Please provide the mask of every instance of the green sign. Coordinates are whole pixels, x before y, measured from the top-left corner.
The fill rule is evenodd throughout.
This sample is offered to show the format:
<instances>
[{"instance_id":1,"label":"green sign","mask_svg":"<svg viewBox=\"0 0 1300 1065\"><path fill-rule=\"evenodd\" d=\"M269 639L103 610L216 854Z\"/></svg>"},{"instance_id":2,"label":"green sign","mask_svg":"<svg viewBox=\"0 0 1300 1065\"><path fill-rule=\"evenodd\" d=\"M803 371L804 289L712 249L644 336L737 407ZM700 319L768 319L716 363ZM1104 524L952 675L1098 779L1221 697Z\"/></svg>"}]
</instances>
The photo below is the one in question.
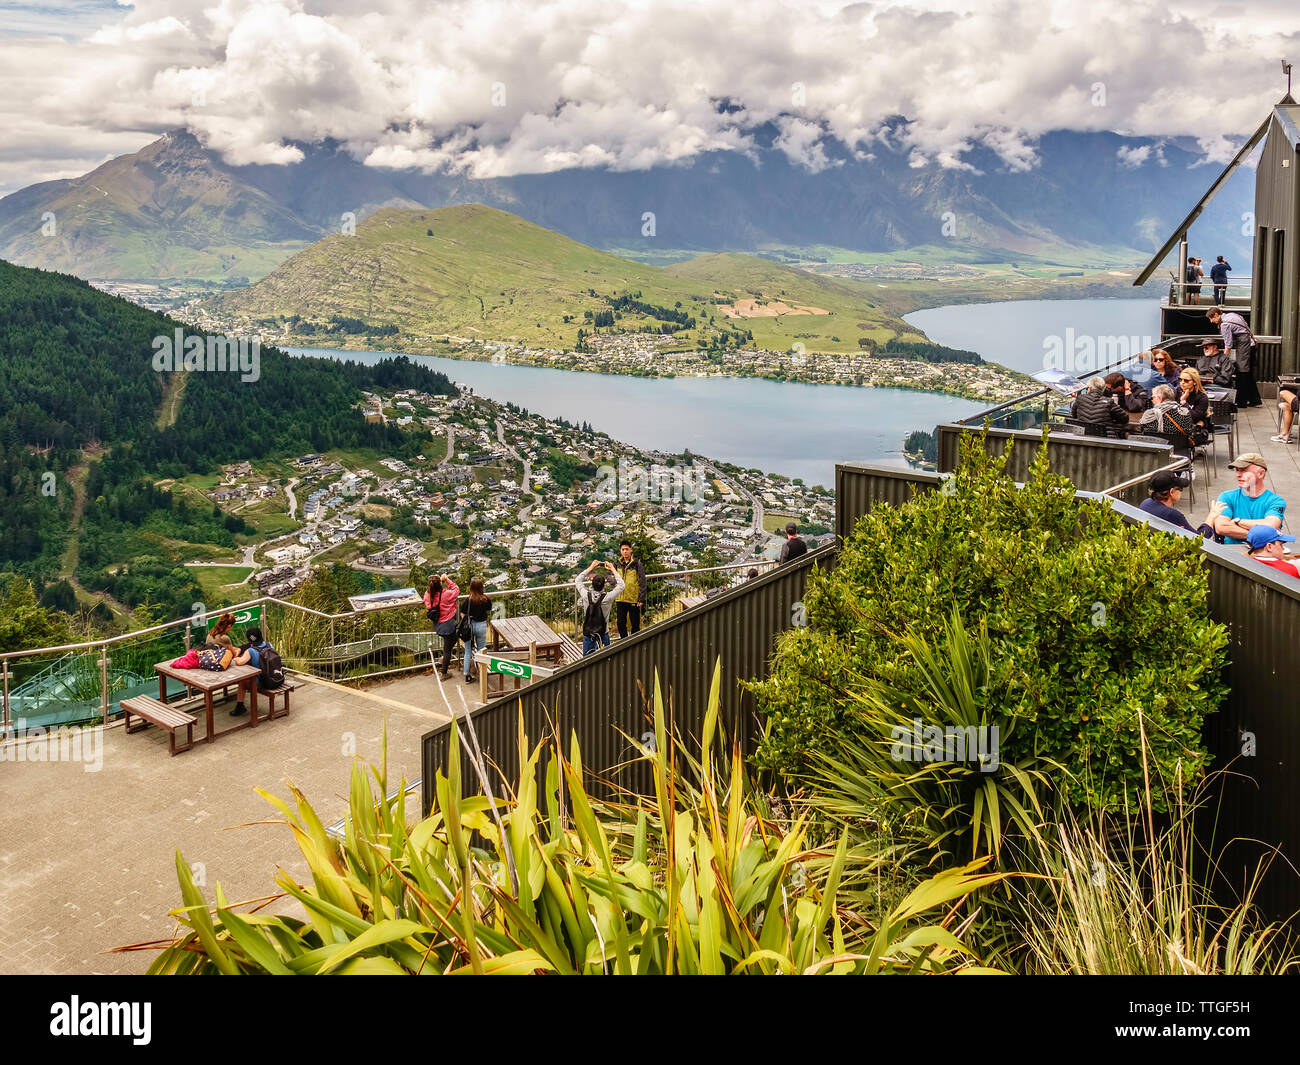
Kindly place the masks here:
<instances>
[{"instance_id":1,"label":"green sign","mask_svg":"<svg viewBox=\"0 0 1300 1065\"><path fill-rule=\"evenodd\" d=\"M245 625L261 619L261 613L262 609L260 605L236 612L234 616L236 625Z\"/></svg>"},{"instance_id":2,"label":"green sign","mask_svg":"<svg viewBox=\"0 0 1300 1065\"><path fill-rule=\"evenodd\" d=\"M532 678L532 665L507 659L489 658L488 664L489 672L513 676L525 679Z\"/></svg>"}]
</instances>

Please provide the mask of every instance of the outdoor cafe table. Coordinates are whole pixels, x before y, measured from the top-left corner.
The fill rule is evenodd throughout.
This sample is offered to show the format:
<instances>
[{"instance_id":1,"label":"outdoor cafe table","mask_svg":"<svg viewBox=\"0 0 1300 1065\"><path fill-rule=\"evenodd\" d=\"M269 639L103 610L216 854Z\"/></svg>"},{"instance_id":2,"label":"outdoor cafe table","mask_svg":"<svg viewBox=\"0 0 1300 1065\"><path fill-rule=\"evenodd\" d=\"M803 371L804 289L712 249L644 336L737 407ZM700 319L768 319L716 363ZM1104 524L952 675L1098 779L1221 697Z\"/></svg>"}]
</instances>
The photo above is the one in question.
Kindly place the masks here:
<instances>
[{"instance_id":1,"label":"outdoor cafe table","mask_svg":"<svg viewBox=\"0 0 1300 1065\"><path fill-rule=\"evenodd\" d=\"M540 617L533 615L523 615L518 617L503 619L494 619L489 622L493 637L493 649L500 649L503 643L507 648L515 650L527 650L531 644L536 644L539 657L543 655L558 663L562 658L562 638L549 627Z\"/></svg>"},{"instance_id":2,"label":"outdoor cafe table","mask_svg":"<svg viewBox=\"0 0 1300 1065\"><path fill-rule=\"evenodd\" d=\"M256 727L258 723L257 690L257 679L260 675L260 669L251 665L233 665L222 671L213 670L173 668L168 661L154 665L159 677L160 702L167 703L166 680L170 677L189 687L203 692L206 721L206 741L211 743L215 737L213 696L215 692L237 684L237 699L242 699L247 689L248 696L249 720L222 731L222 735L248 727Z\"/></svg>"}]
</instances>

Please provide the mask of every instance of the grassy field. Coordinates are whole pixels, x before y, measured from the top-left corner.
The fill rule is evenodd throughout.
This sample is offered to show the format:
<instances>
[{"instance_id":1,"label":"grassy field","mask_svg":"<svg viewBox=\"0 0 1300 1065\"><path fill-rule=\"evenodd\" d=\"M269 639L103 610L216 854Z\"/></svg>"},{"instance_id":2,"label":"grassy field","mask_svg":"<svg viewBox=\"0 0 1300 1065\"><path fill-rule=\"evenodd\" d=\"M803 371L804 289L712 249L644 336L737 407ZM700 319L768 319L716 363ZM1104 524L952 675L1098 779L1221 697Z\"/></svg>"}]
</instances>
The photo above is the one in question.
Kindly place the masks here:
<instances>
[{"instance_id":1,"label":"grassy field","mask_svg":"<svg viewBox=\"0 0 1300 1065\"><path fill-rule=\"evenodd\" d=\"M789 521L799 522L802 515L766 510L763 517L763 526L765 531L773 533L780 532Z\"/></svg>"},{"instance_id":2,"label":"grassy field","mask_svg":"<svg viewBox=\"0 0 1300 1065\"><path fill-rule=\"evenodd\" d=\"M237 584L245 579L256 568L240 566L186 566L202 590L207 603L211 604L234 603L251 597L254 591L252 587L247 585L236 588L228 588L224 586Z\"/></svg>"},{"instance_id":3,"label":"grassy field","mask_svg":"<svg viewBox=\"0 0 1300 1065\"><path fill-rule=\"evenodd\" d=\"M396 325L407 342L451 336L466 339L514 341L537 347L573 348L579 331L594 328L584 315L611 311L608 297L631 295L641 303L694 317L697 325L674 336L686 348L723 330L752 330L757 346L782 350L801 340L809 350L857 350L860 336L882 341L899 334L921 339L879 303L871 288L858 282L821 277L747 254L711 254L662 268L601 252L504 212L474 204L433 210L381 209L358 226L354 237L330 236L310 246L253 287L215 298L209 306L230 322L276 320L293 313L322 324L335 315L360 319L371 326ZM634 332L647 325L657 330L664 318L629 308L619 311L613 331ZM738 300L756 300L758 314L729 318L721 308ZM342 336L316 336L315 343L342 345ZM778 301L792 312L768 314Z\"/></svg>"}]
</instances>

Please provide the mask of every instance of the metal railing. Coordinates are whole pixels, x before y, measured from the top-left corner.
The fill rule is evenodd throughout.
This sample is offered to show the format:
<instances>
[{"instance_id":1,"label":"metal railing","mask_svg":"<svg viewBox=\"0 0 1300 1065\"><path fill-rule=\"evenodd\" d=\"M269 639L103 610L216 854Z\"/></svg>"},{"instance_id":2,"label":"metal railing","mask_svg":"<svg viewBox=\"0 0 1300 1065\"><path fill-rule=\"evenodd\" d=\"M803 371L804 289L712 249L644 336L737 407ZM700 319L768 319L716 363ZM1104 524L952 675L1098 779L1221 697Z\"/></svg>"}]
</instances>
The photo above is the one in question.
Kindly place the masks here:
<instances>
[{"instance_id":1,"label":"metal railing","mask_svg":"<svg viewBox=\"0 0 1300 1065\"><path fill-rule=\"evenodd\" d=\"M262 596L200 615L192 615L115 636L43 648L31 648L0 653L0 740L28 728L110 720L120 699L153 692L159 683L153 664L181 656L192 646L194 628L205 629L220 614L262 608L261 629L278 650L286 667L310 676L333 680L361 680L425 669L437 640L429 630L423 605L397 603L333 614L272 596ZM495 619L535 613L558 632L581 632L581 610L573 582L491 591ZM649 583L757 568L761 573L776 565L772 559L758 559L646 575ZM672 615L676 603L668 602L643 621L646 626Z\"/></svg>"}]
</instances>

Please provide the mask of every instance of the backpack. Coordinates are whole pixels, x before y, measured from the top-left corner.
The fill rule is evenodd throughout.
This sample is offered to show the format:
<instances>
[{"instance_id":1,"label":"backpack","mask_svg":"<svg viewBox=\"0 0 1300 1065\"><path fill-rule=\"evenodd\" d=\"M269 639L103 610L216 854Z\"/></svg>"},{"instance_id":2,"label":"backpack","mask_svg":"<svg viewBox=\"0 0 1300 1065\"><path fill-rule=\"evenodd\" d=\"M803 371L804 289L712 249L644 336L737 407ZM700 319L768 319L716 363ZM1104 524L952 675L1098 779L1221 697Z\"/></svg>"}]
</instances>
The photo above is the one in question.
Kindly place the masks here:
<instances>
[{"instance_id":1,"label":"backpack","mask_svg":"<svg viewBox=\"0 0 1300 1065\"><path fill-rule=\"evenodd\" d=\"M264 644L258 651L261 674L259 686L264 689L274 689L280 687L285 682L285 675L281 658L275 650L268 644Z\"/></svg>"},{"instance_id":2,"label":"backpack","mask_svg":"<svg viewBox=\"0 0 1300 1065\"><path fill-rule=\"evenodd\" d=\"M583 637L597 637L602 635L607 631L608 622L601 605L607 593L602 591L598 594L591 594L585 611L583 623Z\"/></svg>"}]
</instances>

